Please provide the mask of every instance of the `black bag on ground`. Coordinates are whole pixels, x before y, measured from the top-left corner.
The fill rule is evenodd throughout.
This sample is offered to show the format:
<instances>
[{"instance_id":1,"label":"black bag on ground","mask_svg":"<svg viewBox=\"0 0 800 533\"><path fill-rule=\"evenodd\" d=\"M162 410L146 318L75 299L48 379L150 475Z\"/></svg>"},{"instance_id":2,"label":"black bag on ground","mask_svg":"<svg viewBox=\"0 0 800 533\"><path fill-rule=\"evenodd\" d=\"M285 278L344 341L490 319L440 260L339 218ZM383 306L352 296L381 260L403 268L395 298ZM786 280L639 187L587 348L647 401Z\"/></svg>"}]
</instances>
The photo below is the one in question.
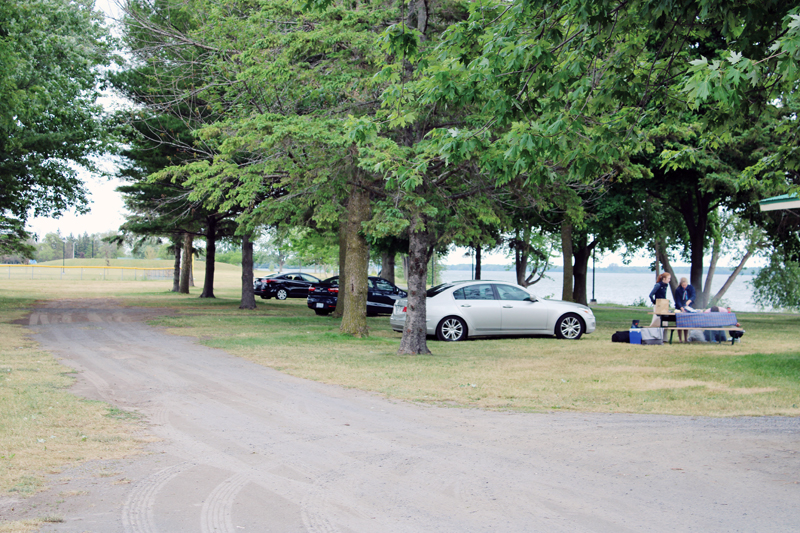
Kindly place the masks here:
<instances>
[{"instance_id":1,"label":"black bag on ground","mask_svg":"<svg viewBox=\"0 0 800 533\"><path fill-rule=\"evenodd\" d=\"M628 330L623 331L618 331L613 334L611 338L612 342L626 343L630 343L630 334Z\"/></svg>"}]
</instances>

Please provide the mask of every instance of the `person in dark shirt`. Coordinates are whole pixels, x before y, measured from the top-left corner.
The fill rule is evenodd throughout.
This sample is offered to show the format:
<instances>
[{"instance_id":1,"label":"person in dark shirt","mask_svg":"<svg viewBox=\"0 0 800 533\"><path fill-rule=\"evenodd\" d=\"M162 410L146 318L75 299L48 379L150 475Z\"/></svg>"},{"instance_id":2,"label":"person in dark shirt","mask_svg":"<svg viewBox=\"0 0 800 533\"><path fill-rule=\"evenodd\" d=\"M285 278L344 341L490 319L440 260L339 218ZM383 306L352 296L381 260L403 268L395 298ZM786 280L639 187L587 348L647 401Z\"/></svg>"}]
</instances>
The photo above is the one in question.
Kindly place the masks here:
<instances>
[{"instance_id":1,"label":"person in dark shirt","mask_svg":"<svg viewBox=\"0 0 800 533\"><path fill-rule=\"evenodd\" d=\"M658 280L653 289L649 295L651 301L654 305L657 299L666 299L671 277L670 273L664 272L659 275ZM651 328L660 324L660 318L654 312L651 324Z\"/></svg>"},{"instance_id":2,"label":"person in dark shirt","mask_svg":"<svg viewBox=\"0 0 800 533\"><path fill-rule=\"evenodd\" d=\"M649 296L651 303L655 304L657 299L667 299L667 291L671 279L671 275L666 272L659 275L658 280L654 287Z\"/></svg>"},{"instance_id":3,"label":"person in dark shirt","mask_svg":"<svg viewBox=\"0 0 800 533\"><path fill-rule=\"evenodd\" d=\"M682 277L678 286L674 294L676 310L683 312L693 312L691 305L695 300L696 292L693 286L689 284L687 277ZM677 330L680 343L688 342L688 330Z\"/></svg>"},{"instance_id":4,"label":"person in dark shirt","mask_svg":"<svg viewBox=\"0 0 800 533\"><path fill-rule=\"evenodd\" d=\"M689 284L688 279L684 277L680 279L680 283L674 294L675 298L675 307L685 312L687 307L691 307L695 300L696 296L696 292L693 286Z\"/></svg>"}]
</instances>

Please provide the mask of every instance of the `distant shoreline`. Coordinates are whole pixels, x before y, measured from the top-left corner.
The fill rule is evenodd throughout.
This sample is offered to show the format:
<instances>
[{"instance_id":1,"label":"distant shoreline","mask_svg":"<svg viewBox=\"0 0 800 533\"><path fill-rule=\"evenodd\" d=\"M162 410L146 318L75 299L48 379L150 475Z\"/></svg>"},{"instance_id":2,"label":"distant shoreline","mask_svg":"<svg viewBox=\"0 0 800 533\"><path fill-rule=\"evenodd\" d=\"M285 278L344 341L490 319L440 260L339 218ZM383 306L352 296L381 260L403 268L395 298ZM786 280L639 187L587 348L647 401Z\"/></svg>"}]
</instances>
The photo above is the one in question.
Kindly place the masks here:
<instances>
[{"instance_id":1,"label":"distant shoreline","mask_svg":"<svg viewBox=\"0 0 800 533\"><path fill-rule=\"evenodd\" d=\"M606 267L599 267L594 270L598 273L654 273L648 266L627 266L611 265ZM485 264L480 266L482 271L513 271L513 265ZM443 268L448 271L470 271L474 269L474 265L466 264L458 264L456 265L437 265L437 268ZM735 269L717 266L714 274L723 275L730 275ZM760 268L744 268L739 275L755 275L759 272ZM690 274L690 267L686 266L680 266L673 269L676 274ZM563 273L563 266L556 266L547 269L547 273ZM591 274L592 268L590 263L588 270ZM704 270L704 276L708 271L707 266Z\"/></svg>"}]
</instances>

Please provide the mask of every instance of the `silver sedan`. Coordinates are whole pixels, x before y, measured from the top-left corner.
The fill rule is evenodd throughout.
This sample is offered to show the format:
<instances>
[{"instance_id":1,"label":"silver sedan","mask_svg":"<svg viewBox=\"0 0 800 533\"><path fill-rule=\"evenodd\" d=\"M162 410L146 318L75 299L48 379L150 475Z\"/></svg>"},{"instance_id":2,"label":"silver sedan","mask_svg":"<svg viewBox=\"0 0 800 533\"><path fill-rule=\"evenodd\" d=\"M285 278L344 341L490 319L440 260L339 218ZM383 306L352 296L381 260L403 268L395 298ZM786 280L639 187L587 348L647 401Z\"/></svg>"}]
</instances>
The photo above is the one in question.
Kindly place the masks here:
<instances>
[{"instance_id":1,"label":"silver sedan","mask_svg":"<svg viewBox=\"0 0 800 533\"><path fill-rule=\"evenodd\" d=\"M578 339L585 333L592 333L596 327L596 321L591 309L584 305L556 300L540 300L522 287L505 282L480 280L449 282L427 290L427 333L443 341L460 341L468 337L485 336L543 334L565 339ZM396 301L390 320L393 331L402 332L405 324L407 308L407 298Z\"/></svg>"}]
</instances>

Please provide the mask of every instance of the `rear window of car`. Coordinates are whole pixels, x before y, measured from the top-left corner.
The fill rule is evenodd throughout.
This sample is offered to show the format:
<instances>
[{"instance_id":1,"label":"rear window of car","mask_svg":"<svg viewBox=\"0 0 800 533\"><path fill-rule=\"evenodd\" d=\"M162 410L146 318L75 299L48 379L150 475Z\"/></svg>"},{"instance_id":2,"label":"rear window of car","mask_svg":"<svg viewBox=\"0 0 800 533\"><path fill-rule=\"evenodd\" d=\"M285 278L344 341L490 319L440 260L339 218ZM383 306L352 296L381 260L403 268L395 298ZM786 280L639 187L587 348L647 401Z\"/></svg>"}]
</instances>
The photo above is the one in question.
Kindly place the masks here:
<instances>
[{"instance_id":1,"label":"rear window of car","mask_svg":"<svg viewBox=\"0 0 800 533\"><path fill-rule=\"evenodd\" d=\"M481 284L479 285L471 285L454 291L453 295L455 300L494 300L495 298L494 292L490 284Z\"/></svg>"},{"instance_id":2,"label":"rear window of car","mask_svg":"<svg viewBox=\"0 0 800 533\"><path fill-rule=\"evenodd\" d=\"M375 280L375 285L377 289L384 291L393 291L395 287L390 283L387 281L383 279L380 278Z\"/></svg>"},{"instance_id":3,"label":"rear window of car","mask_svg":"<svg viewBox=\"0 0 800 533\"><path fill-rule=\"evenodd\" d=\"M450 283L446 283L430 288L426 293L426 297L430 298L454 286L454 284Z\"/></svg>"}]
</instances>

